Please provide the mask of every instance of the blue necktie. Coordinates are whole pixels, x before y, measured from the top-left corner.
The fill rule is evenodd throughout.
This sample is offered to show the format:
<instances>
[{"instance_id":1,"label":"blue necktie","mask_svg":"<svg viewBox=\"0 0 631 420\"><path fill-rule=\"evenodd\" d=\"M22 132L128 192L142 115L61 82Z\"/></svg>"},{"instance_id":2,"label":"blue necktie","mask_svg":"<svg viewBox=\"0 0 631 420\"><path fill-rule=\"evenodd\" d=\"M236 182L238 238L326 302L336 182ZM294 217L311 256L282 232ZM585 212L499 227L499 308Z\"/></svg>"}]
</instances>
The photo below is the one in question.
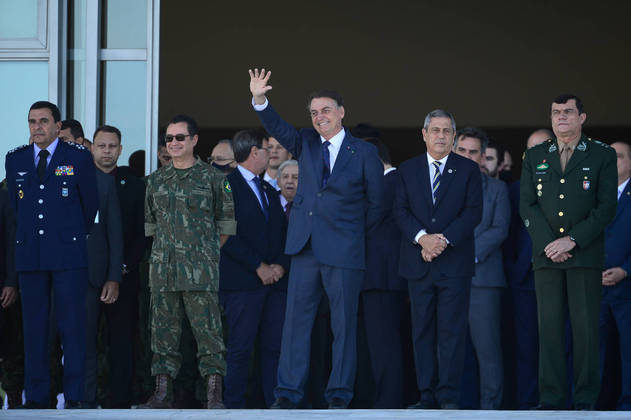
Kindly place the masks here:
<instances>
[{"instance_id":1,"label":"blue necktie","mask_svg":"<svg viewBox=\"0 0 631 420\"><path fill-rule=\"evenodd\" d=\"M435 168L435 171L432 182L432 192L433 200L434 204L435 204L438 194L438 190L440 183L441 175L440 170L441 162L439 161L434 161L433 164Z\"/></svg>"},{"instance_id":2,"label":"blue necktie","mask_svg":"<svg viewBox=\"0 0 631 420\"><path fill-rule=\"evenodd\" d=\"M322 146L323 171L322 182L321 187L324 187L327 183L331 172L330 163L330 159L329 146L332 144L328 141L322 142Z\"/></svg>"},{"instance_id":3,"label":"blue necktie","mask_svg":"<svg viewBox=\"0 0 631 420\"><path fill-rule=\"evenodd\" d=\"M269 220L269 204L268 204L260 178L256 175L253 179L256 185L259 192L259 195L261 199L262 209L263 212L266 220Z\"/></svg>"}]
</instances>

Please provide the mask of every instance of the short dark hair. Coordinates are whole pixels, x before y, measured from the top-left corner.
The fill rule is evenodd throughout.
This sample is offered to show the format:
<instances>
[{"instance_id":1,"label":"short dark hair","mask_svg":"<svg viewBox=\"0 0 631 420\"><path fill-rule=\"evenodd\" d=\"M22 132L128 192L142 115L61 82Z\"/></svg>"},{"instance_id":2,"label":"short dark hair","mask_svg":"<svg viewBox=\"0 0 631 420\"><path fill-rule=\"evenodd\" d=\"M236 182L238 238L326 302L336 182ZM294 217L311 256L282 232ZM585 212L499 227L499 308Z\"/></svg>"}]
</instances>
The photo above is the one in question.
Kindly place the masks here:
<instances>
[{"instance_id":1,"label":"short dark hair","mask_svg":"<svg viewBox=\"0 0 631 420\"><path fill-rule=\"evenodd\" d=\"M115 134L118 138L119 142L119 146L121 143L122 137L121 133L119 129L113 126L107 125L103 125L96 129L93 136L93 142L96 138L98 133L100 132L111 133Z\"/></svg>"},{"instance_id":2,"label":"short dark hair","mask_svg":"<svg viewBox=\"0 0 631 420\"><path fill-rule=\"evenodd\" d=\"M61 126L61 130L70 129L70 132L75 139L80 138L85 138L83 128L80 122L76 120L72 119L62 120Z\"/></svg>"},{"instance_id":3,"label":"short dark hair","mask_svg":"<svg viewBox=\"0 0 631 420\"><path fill-rule=\"evenodd\" d=\"M61 114L58 107L54 104L50 102L46 101L38 101L34 103L30 107L29 111L36 109L42 109L46 108L50 110L52 114L54 121L55 122L59 122L61 119Z\"/></svg>"},{"instance_id":4,"label":"short dark hair","mask_svg":"<svg viewBox=\"0 0 631 420\"><path fill-rule=\"evenodd\" d=\"M307 103L307 109L310 110L310 106L313 99L320 98L329 98L335 101L338 107L343 107L343 99L341 95L337 92L333 90L322 89L324 90L319 90L314 92L309 95Z\"/></svg>"},{"instance_id":5,"label":"short dark hair","mask_svg":"<svg viewBox=\"0 0 631 420\"><path fill-rule=\"evenodd\" d=\"M489 146L489 139L487 134L481 129L477 127L469 126L461 129L457 131L455 139L454 145L457 145L460 138L463 137L468 137L477 138L480 143L480 152L484 153Z\"/></svg>"},{"instance_id":6,"label":"short dark hair","mask_svg":"<svg viewBox=\"0 0 631 420\"><path fill-rule=\"evenodd\" d=\"M363 140L374 145L377 149L378 155L382 163L390 165L392 164L390 154L388 148L383 141L378 138L374 137L368 137Z\"/></svg>"},{"instance_id":7,"label":"short dark hair","mask_svg":"<svg viewBox=\"0 0 631 420\"><path fill-rule=\"evenodd\" d=\"M497 154L498 166L502 164L504 160L505 149L504 146L496 142L490 141L489 142L487 146L487 149L492 148L490 149L495 149Z\"/></svg>"},{"instance_id":8,"label":"short dark hair","mask_svg":"<svg viewBox=\"0 0 631 420\"><path fill-rule=\"evenodd\" d=\"M174 124L182 123L186 123L187 125L188 134L192 137L199 134L199 131L197 123L191 116L183 114L174 116L168 123L167 126Z\"/></svg>"},{"instance_id":9,"label":"short dark hair","mask_svg":"<svg viewBox=\"0 0 631 420\"><path fill-rule=\"evenodd\" d=\"M578 109L579 114L581 114L585 113L584 106L581 100L578 96L569 93L565 93L558 96L553 100L553 103L560 104L565 104L570 100L574 99L576 103L577 111Z\"/></svg>"},{"instance_id":10,"label":"short dark hair","mask_svg":"<svg viewBox=\"0 0 631 420\"><path fill-rule=\"evenodd\" d=\"M166 149L165 131L163 131L158 134L158 149L162 147L165 147Z\"/></svg>"},{"instance_id":11,"label":"short dark hair","mask_svg":"<svg viewBox=\"0 0 631 420\"><path fill-rule=\"evenodd\" d=\"M241 163L248 159L252 147L263 148L263 142L266 138L261 130L249 129L247 130L241 130L235 134L232 140L232 147L236 162Z\"/></svg>"}]
</instances>

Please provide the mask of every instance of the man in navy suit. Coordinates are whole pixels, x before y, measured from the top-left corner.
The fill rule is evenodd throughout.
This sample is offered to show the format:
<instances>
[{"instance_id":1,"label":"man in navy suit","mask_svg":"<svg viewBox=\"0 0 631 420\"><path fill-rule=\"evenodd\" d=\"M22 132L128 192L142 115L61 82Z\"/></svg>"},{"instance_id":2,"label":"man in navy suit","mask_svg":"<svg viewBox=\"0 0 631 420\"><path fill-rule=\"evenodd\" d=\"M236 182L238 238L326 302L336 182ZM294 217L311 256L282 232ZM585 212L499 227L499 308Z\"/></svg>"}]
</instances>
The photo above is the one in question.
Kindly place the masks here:
<instances>
[{"instance_id":1,"label":"man in navy suit","mask_svg":"<svg viewBox=\"0 0 631 420\"><path fill-rule=\"evenodd\" d=\"M538 343L537 306L532 265L532 242L519 213L520 180L509 185L509 197L511 204L511 222L508 235L503 247L504 267L510 291L511 302L510 306L513 318L513 335L515 354L515 360L516 400L518 409L530 409L536 407L539 401L538 390ZM553 137L553 133L546 129L539 129L532 133L527 140L527 149L533 147Z\"/></svg>"},{"instance_id":2,"label":"man in navy suit","mask_svg":"<svg viewBox=\"0 0 631 420\"><path fill-rule=\"evenodd\" d=\"M226 361L227 373L224 379L224 403L227 408L245 408L245 395L248 383L249 362L256 338L260 338L261 375L265 402L268 407L275 401L273 393L276 383L287 292L287 272L289 268L289 258L284 252L287 223L277 192L270 184L260 179L260 175L264 172L269 160L269 144L263 133L252 130L242 130L233 137L233 147L238 168L227 176L232 190L237 224L237 234L229 238L221 249L220 268L220 301L224 309L228 333Z\"/></svg>"},{"instance_id":3,"label":"man in navy suit","mask_svg":"<svg viewBox=\"0 0 631 420\"><path fill-rule=\"evenodd\" d=\"M49 102L42 101L32 104L28 117L32 144L19 147L8 153L6 159L6 173L10 202L16 214L16 235L15 258L21 291L25 345L25 380L26 402L23 408L46 408L49 400L50 383L48 345L49 309L51 290L54 296L55 317L61 335L64 352L64 391L67 409L78 407L84 392L86 333L85 320L85 305L88 267L86 237L92 226L98 207L95 166L91 155L85 147L57 139L61 124L59 108Z\"/></svg>"},{"instance_id":4,"label":"man in navy suit","mask_svg":"<svg viewBox=\"0 0 631 420\"><path fill-rule=\"evenodd\" d=\"M398 171L393 167L387 146L377 138L368 138L364 140L376 146L384 171L384 193L383 200L385 211L382 219L378 226L367 235L366 249L367 265L366 275L361 294L363 309L362 313L375 386L374 408L393 409L401 408L403 404L403 338L402 326L407 287L406 281L398 272L401 233L393 218L392 209L396 188L400 181Z\"/></svg>"},{"instance_id":5,"label":"man in navy suit","mask_svg":"<svg viewBox=\"0 0 631 420\"><path fill-rule=\"evenodd\" d=\"M299 131L281 119L268 102L265 94L272 88L268 84L271 72L250 70L250 87L253 97L253 105L266 130L299 160L300 171L298 189L291 208L286 248L286 253L293 256L288 290L287 307L284 327L274 408L294 408L303 397L309 364L310 335L317 309L324 291L330 301L331 325L334 337L332 349L332 368L325 396L330 408L346 408L353 396L353 387L356 370L356 335L358 302L365 271L365 234L381 219L383 186L382 167L374 146L355 138L342 127L342 120L345 112L341 96L334 91L323 91L313 94L308 102L313 128L306 128Z\"/></svg>"},{"instance_id":6,"label":"man in navy suit","mask_svg":"<svg viewBox=\"0 0 631 420\"><path fill-rule=\"evenodd\" d=\"M612 361L607 359L612 356L620 357L622 368L621 394L617 406L617 410L631 410L631 256L631 185L629 181L631 174L631 146L626 143L616 142L610 146L616 150L618 175L618 202L616 215L613 221L607 228L605 234L605 264L602 276L603 291L599 324L600 336L600 364L603 388L610 379L610 371L606 368ZM619 341L619 353L609 348L610 338L617 333Z\"/></svg>"},{"instance_id":7,"label":"man in navy suit","mask_svg":"<svg viewBox=\"0 0 631 420\"><path fill-rule=\"evenodd\" d=\"M472 347L477 357L479 372L480 408L486 410L499 409L502 402L504 383L504 373L502 357L500 314L502 289L507 287L503 268L501 246L508 233L510 218L510 206L507 189L505 183L486 174L482 174L483 213L481 222L474 229L475 245L475 275L472 280L469 310L469 328ZM488 135L477 127L466 127L457 133L454 149L457 154L470 159L480 166L484 165Z\"/></svg>"},{"instance_id":8,"label":"man in navy suit","mask_svg":"<svg viewBox=\"0 0 631 420\"><path fill-rule=\"evenodd\" d=\"M428 152L405 162L399 168L401 182L397 190L393 212L396 221L402 232L399 273L408 280L412 314L412 330L418 386L421 393L420 401L409 408L434 408L436 404L445 409L457 409L459 405L471 282L475 267L474 232L482 217L482 192L480 167L470 160L451 152L457 127L451 114L442 110L434 110L426 116L422 132Z\"/></svg>"}]
</instances>

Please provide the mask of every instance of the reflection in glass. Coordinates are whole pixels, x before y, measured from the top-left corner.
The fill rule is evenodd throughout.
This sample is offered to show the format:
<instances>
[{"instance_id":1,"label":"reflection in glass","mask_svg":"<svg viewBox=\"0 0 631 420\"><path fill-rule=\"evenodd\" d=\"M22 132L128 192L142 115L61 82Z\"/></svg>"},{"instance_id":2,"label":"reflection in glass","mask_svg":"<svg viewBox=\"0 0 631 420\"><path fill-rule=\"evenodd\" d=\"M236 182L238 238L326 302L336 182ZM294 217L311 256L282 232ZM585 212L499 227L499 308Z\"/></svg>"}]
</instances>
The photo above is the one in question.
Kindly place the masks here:
<instances>
[{"instance_id":1,"label":"reflection in glass","mask_svg":"<svg viewBox=\"0 0 631 420\"><path fill-rule=\"evenodd\" d=\"M102 0L103 14L101 47L111 49L142 49L147 47L147 0Z\"/></svg>"},{"instance_id":2,"label":"reflection in glass","mask_svg":"<svg viewBox=\"0 0 631 420\"><path fill-rule=\"evenodd\" d=\"M38 34L38 0L0 0L0 38L14 39L17 38L37 38Z\"/></svg>"}]
</instances>

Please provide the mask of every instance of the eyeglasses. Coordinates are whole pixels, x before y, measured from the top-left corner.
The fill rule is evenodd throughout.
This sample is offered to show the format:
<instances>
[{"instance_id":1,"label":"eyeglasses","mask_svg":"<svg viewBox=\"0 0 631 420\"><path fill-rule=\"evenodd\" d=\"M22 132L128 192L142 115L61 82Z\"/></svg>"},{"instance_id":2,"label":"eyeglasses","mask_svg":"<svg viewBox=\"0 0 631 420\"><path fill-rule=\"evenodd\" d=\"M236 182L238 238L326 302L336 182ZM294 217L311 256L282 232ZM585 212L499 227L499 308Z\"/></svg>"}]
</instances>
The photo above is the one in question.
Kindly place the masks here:
<instances>
[{"instance_id":1,"label":"eyeglasses","mask_svg":"<svg viewBox=\"0 0 631 420\"><path fill-rule=\"evenodd\" d=\"M175 135L166 135L165 138L165 142L168 143L174 140L174 139L178 141L179 142L184 142L187 137L191 137L191 135L187 134L179 134Z\"/></svg>"}]
</instances>

